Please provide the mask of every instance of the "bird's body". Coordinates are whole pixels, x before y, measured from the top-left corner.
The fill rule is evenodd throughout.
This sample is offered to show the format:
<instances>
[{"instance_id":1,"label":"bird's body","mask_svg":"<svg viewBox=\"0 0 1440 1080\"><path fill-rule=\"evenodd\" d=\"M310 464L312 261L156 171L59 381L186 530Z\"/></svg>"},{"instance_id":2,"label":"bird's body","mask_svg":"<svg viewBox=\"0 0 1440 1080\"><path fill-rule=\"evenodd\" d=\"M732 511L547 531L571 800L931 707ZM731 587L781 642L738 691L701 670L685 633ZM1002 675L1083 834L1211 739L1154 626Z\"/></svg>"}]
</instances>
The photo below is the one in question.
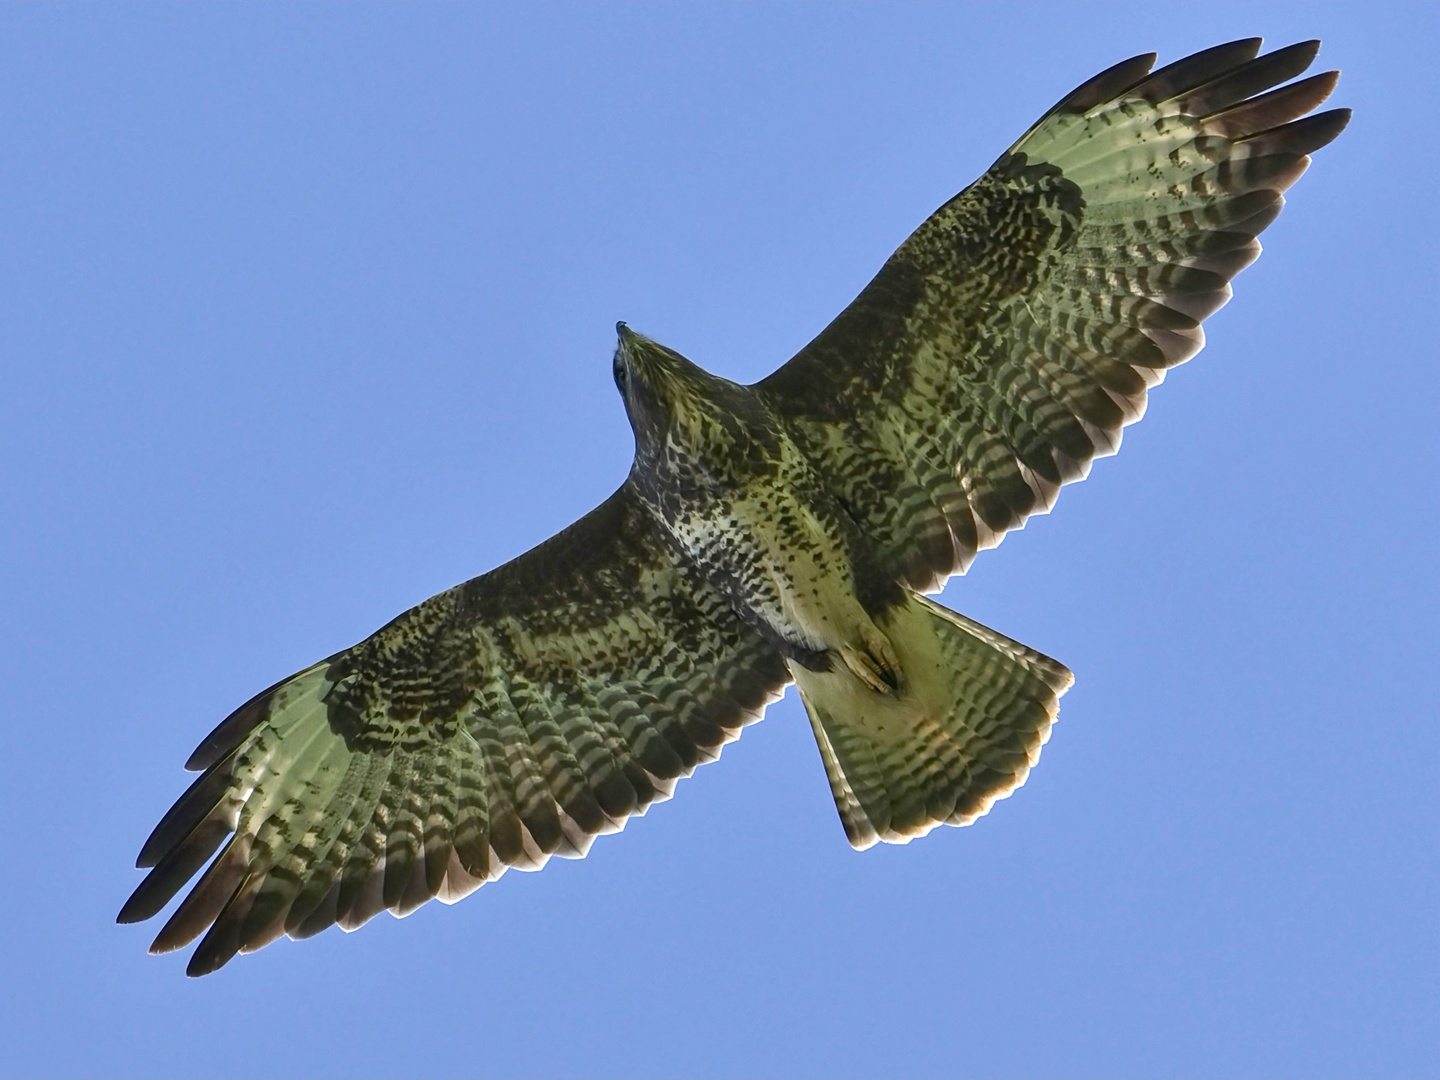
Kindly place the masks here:
<instances>
[{"instance_id":1,"label":"bird's body","mask_svg":"<svg viewBox=\"0 0 1440 1080\"><path fill-rule=\"evenodd\" d=\"M1067 95L973 184L938 210L900 247L856 300L791 361L750 387L716 376L621 325L614 374L636 437L635 463L621 487L596 510L518 559L420 604L364 640L267 689L219 724L186 764L204 772L164 817L142 849L138 864L153 868L119 914L122 923L153 917L209 860L209 866L151 946L162 953L205 935L188 968L200 975L283 935L303 938L334 924L353 930L384 909L402 916L433 897L450 903L507 870L585 854L596 835L617 830L739 734L791 682L798 684L850 843L905 842L942 824L968 824L1026 780L1073 676L1059 663L924 597L933 591L1118 448L1123 427L1142 416L1150 389L1203 346L1201 322L1230 298L1230 280L1260 253L1257 239L1316 150L1340 134L1348 110L1309 115L1335 87L1335 71L1296 81L1319 49L1313 41L1259 56L1258 38L1210 48L1152 73L1153 55L1118 63Z\"/></svg>"},{"instance_id":2,"label":"bird's body","mask_svg":"<svg viewBox=\"0 0 1440 1080\"><path fill-rule=\"evenodd\" d=\"M757 390L714 377L678 354L622 327L616 373L637 433L636 459L628 482L673 540L681 558L697 568L787 660L824 671L839 657L862 666L883 690L888 688L875 671L882 662L893 677L895 657L871 619L901 599L901 590L881 572L871 546Z\"/></svg>"}]
</instances>

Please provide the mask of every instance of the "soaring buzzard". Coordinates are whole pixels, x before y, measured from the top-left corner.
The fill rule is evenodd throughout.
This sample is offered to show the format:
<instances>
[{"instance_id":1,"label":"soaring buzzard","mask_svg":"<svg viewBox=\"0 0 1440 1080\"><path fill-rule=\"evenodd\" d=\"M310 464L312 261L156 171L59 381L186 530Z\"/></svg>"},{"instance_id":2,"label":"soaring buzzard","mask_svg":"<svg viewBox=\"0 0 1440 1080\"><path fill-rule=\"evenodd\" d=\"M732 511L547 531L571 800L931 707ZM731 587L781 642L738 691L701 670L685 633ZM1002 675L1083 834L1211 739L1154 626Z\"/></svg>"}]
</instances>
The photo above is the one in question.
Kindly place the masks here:
<instances>
[{"instance_id":1,"label":"soaring buzzard","mask_svg":"<svg viewBox=\"0 0 1440 1080\"><path fill-rule=\"evenodd\" d=\"M1143 415L1149 389L1203 346L1201 322L1230 298L1229 280L1261 252L1256 237L1281 211L1283 193L1348 122L1348 109L1304 117L1332 92L1336 71L1289 83L1312 63L1318 41L1259 55L1259 38L1210 48L1150 74L1153 53L1118 63L1063 98L976 182L929 217L830 326L772 376L746 387L711 374L621 324L613 374L636 436L634 466L617 492L583 519L514 561L416 606L367 639L280 682L239 708L203 741L186 766L204 772L155 828L137 862L152 869L118 916L122 923L151 918L221 849L151 947L165 953L206 933L187 970L198 976L286 934L304 938L336 923L351 931L384 909L402 916L434 896L449 904L512 867L535 870L551 856L583 857L596 834L617 831L730 741L793 681L799 685L850 843L905 842L941 824L966 825L1023 782L1036 761L1072 676L1063 665L923 597L1055 500L1060 487L1118 448L1123 427Z\"/></svg>"}]
</instances>

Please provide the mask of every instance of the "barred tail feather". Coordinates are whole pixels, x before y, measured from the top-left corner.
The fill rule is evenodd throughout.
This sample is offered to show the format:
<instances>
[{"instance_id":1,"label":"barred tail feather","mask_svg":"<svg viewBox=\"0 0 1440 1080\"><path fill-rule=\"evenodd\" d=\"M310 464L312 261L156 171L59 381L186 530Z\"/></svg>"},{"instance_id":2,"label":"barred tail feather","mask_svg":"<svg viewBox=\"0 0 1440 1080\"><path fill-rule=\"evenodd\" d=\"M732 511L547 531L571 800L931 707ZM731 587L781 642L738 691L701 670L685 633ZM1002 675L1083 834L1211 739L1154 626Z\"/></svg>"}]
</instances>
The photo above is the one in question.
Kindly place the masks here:
<instances>
[{"instance_id":1,"label":"barred tail feather","mask_svg":"<svg viewBox=\"0 0 1440 1080\"><path fill-rule=\"evenodd\" d=\"M879 841L904 844L942 824L967 825L1025 782L1056 717L1059 698L1073 682L1072 672L1053 660L915 593L878 620L900 659L905 689L897 696L877 694L839 664L826 673L791 666L816 737L846 834L854 848L864 849Z\"/></svg>"}]
</instances>

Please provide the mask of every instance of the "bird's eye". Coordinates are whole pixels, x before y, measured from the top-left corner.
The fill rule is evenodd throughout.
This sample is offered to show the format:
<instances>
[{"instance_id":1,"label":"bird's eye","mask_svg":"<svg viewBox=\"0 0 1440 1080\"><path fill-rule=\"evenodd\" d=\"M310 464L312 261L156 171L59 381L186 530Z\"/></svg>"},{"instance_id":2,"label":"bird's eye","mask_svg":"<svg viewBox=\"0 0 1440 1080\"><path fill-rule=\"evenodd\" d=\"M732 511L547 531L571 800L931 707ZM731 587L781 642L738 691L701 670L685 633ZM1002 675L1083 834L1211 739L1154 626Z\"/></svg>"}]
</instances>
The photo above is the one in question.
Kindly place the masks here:
<instances>
[{"instance_id":1,"label":"bird's eye","mask_svg":"<svg viewBox=\"0 0 1440 1080\"><path fill-rule=\"evenodd\" d=\"M613 371L614 380L617 386L622 393L626 392L628 381L628 371L622 356L617 352L614 360Z\"/></svg>"}]
</instances>

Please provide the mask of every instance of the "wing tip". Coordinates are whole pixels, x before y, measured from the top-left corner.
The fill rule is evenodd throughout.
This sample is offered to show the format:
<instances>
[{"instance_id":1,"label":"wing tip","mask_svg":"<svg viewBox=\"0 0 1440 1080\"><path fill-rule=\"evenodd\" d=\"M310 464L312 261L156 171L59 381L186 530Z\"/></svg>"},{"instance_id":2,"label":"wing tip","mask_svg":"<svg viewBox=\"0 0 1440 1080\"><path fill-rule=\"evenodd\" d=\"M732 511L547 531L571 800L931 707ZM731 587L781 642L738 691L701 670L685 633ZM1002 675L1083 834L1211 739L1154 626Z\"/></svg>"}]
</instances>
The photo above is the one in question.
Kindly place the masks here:
<instances>
[{"instance_id":1,"label":"wing tip","mask_svg":"<svg viewBox=\"0 0 1440 1080\"><path fill-rule=\"evenodd\" d=\"M1113 98L1140 83L1148 76L1158 57L1156 52L1147 52L1130 57L1103 70L1078 86L1058 102L1045 116L1060 113L1082 113Z\"/></svg>"}]
</instances>

